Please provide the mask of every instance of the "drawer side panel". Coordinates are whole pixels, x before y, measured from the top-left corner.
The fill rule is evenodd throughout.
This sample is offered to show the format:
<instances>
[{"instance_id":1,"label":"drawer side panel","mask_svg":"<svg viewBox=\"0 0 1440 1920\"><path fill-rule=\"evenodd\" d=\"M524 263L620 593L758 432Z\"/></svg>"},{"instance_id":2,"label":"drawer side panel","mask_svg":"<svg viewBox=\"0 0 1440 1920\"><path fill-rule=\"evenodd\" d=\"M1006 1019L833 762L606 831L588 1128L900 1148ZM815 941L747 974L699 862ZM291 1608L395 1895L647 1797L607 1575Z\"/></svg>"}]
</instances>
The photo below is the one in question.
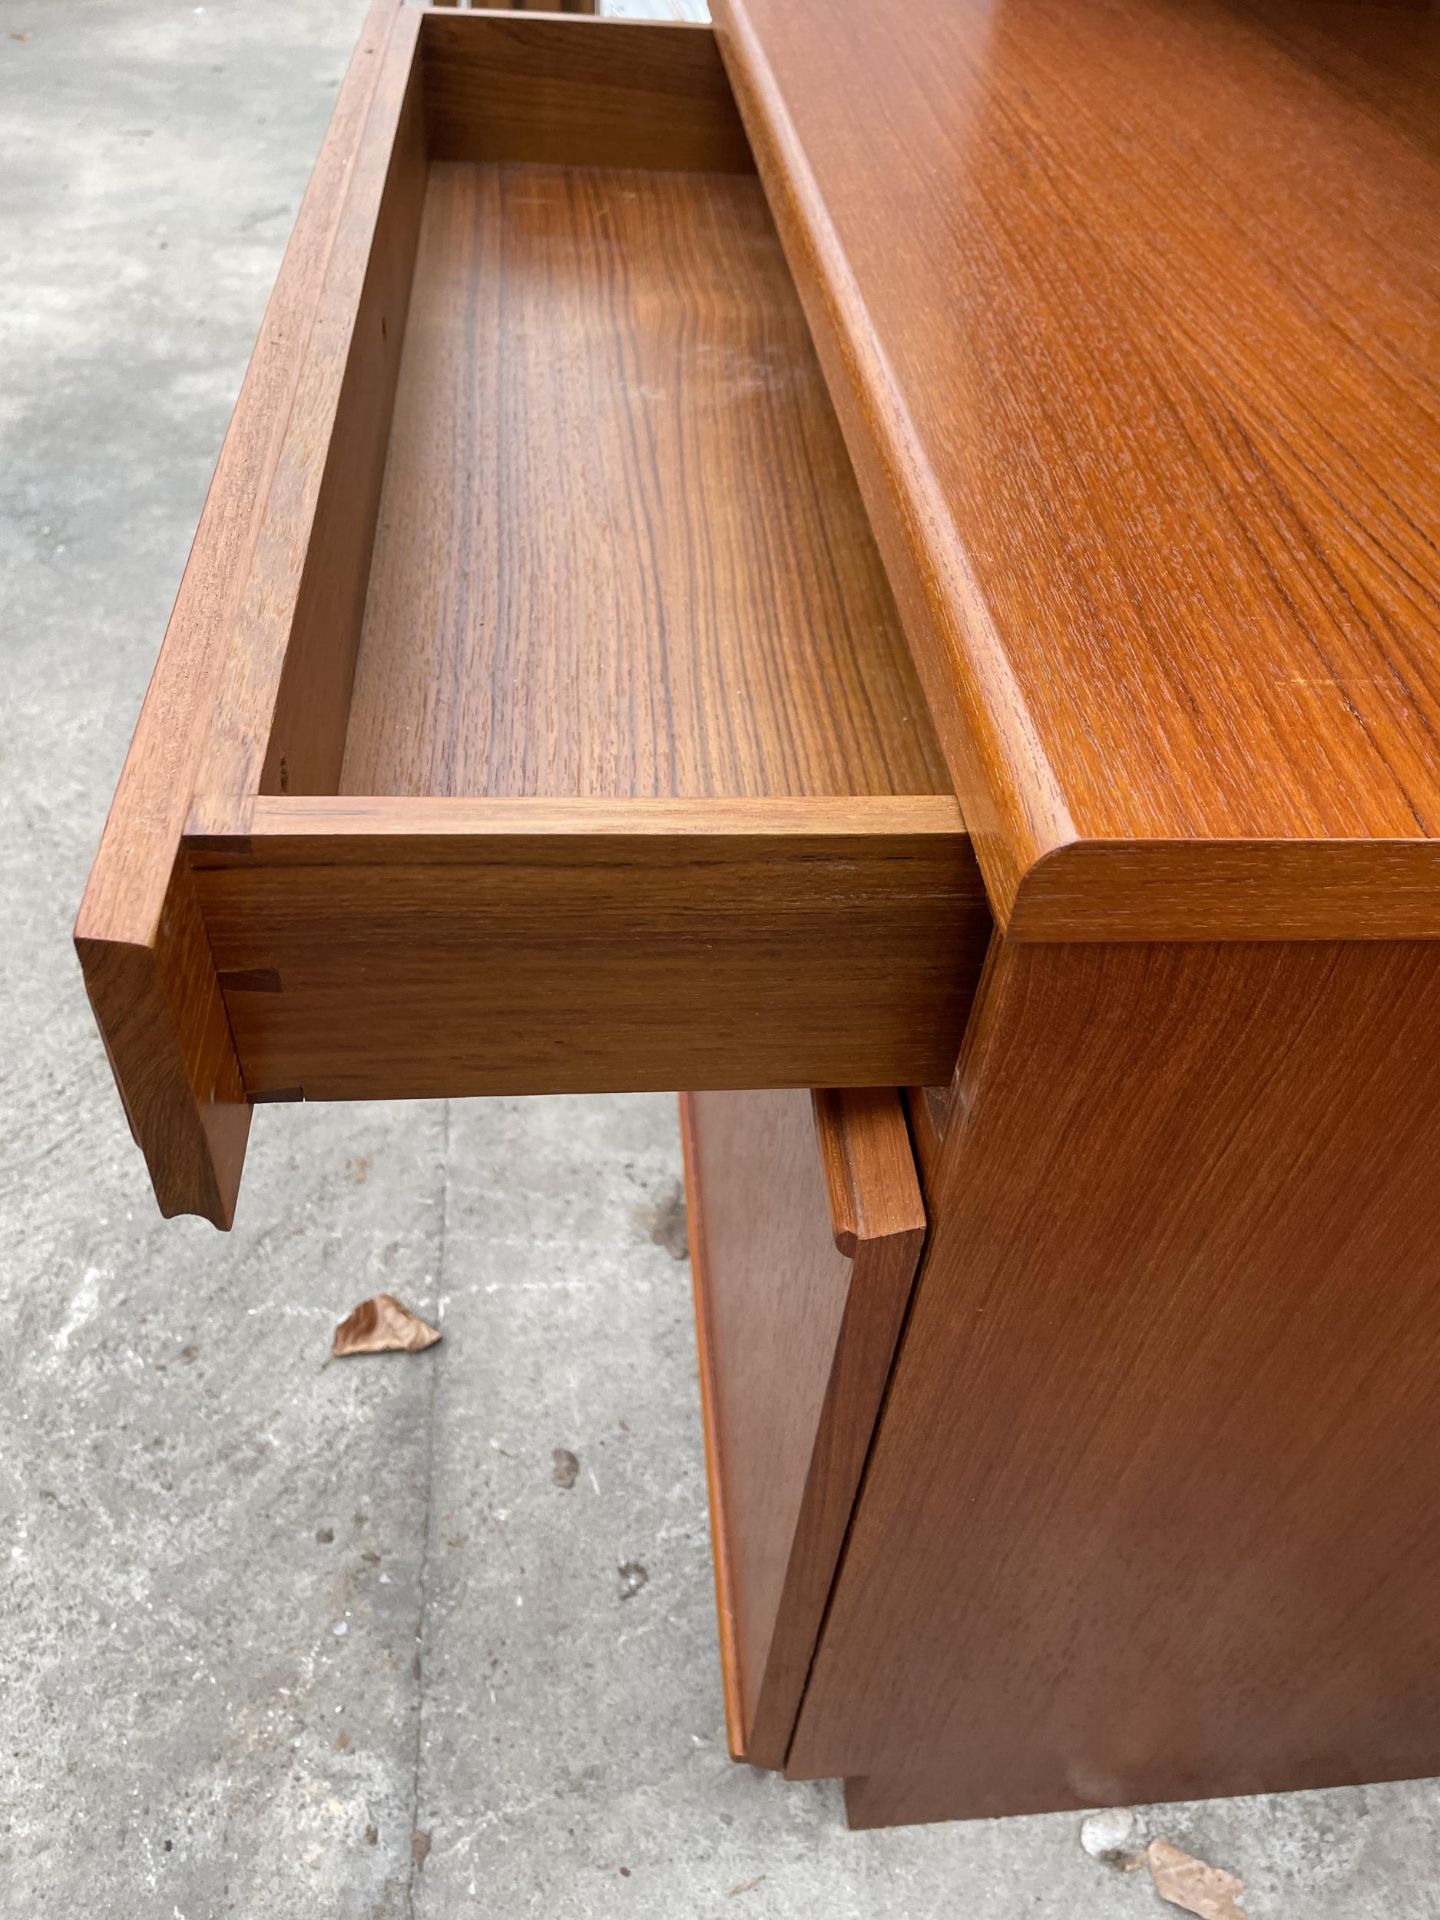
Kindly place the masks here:
<instances>
[{"instance_id":1,"label":"drawer side panel","mask_svg":"<svg viewBox=\"0 0 1440 1920\"><path fill-rule=\"evenodd\" d=\"M213 749L217 699L231 661L239 612L265 524L285 507L285 457L293 420L322 405L328 390L316 377L312 342L347 319L349 278L365 270L373 211L358 180L360 158L377 146L387 151L410 70L418 16L396 0L375 0L362 29L274 288L217 465L169 624L77 917L75 941L93 1008L131 1125L165 1214L196 1213L223 1227L232 1219L249 1122L241 1070L227 1032L225 1010L185 872L182 835L208 750Z\"/></svg>"}]
</instances>

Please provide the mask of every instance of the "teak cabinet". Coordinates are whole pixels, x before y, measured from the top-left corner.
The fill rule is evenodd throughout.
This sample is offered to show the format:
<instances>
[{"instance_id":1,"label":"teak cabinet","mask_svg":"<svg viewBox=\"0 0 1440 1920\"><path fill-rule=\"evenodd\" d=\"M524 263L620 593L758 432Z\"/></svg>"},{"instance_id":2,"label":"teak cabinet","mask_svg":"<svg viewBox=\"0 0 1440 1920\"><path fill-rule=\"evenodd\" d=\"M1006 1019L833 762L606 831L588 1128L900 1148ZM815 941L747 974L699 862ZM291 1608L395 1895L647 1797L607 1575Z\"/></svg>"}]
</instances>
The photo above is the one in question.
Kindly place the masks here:
<instances>
[{"instance_id":1,"label":"teak cabinet","mask_svg":"<svg viewBox=\"0 0 1440 1920\"><path fill-rule=\"evenodd\" d=\"M717 29L376 2L363 30L258 339L75 930L89 994L161 1207L230 1224L255 1101L680 1087L728 1729L735 1755L797 1777L842 1776L857 1825L1360 1780L1440 1771L1440 1186L1440 577L1433 544L1440 382L1440 48L1433 22L1390 9L1110 0L1101 29L1077 0L718 0Z\"/></svg>"}]
</instances>

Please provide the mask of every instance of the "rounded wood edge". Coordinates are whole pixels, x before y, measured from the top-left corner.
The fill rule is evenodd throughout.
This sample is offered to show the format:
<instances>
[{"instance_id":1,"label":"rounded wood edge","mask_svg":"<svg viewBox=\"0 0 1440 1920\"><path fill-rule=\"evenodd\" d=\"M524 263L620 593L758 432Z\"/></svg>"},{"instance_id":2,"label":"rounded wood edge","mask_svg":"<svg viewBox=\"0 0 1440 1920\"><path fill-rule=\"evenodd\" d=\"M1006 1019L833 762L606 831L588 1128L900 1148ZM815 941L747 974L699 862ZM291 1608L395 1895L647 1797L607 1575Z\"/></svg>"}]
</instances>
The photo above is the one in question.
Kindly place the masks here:
<instances>
[{"instance_id":1,"label":"rounded wood edge","mask_svg":"<svg viewBox=\"0 0 1440 1920\"><path fill-rule=\"evenodd\" d=\"M1025 942L1236 942L1440 939L1440 840L1408 839L1074 841L1050 848L1023 873L1003 929L1009 940Z\"/></svg>"},{"instance_id":2,"label":"rounded wood edge","mask_svg":"<svg viewBox=\"0 0 1440 1920\"><path fill-rule=\"evenodd\" d=\"M251 1117L213 972L206 982L194 970L194 953L184 937L194 929L182 925L164 949L76 933L75 946L86 989L131 1133L143 1153L161 1216L196 1215L224 1232L232 1227Z\"/></svg>"},{"instance_id":3,"label":"rounded wood edge","mask_svg":"<svg viewBox=\"0 0 1440 1920\"><path fill-rule=\"evenodd\" d=\"M818 1089L812 1095L817 1141L829 1201L835 1245L842 1254L853 1259L865 1243L925 1233L926 1217L902 1096L897 1089Z\"/></svg>"}]
</instances>

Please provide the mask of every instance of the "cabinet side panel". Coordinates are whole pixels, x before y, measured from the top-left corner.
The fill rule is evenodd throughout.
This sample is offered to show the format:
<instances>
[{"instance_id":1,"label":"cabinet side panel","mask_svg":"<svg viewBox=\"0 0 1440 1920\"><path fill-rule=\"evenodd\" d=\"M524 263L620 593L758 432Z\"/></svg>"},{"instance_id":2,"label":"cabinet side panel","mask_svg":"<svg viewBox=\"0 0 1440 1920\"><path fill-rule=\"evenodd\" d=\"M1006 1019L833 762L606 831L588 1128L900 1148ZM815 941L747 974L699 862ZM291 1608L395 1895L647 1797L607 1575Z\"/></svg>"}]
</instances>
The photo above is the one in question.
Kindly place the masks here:
<instances>
[{"instance_id":1,"label":"cabinet side panel","mask_svg":"<svg viewBox=\"0 0 1440 1920\"><path fill-rule=\"evenodd\" d=\"M931 1239L790 1760L795 1774L865 1776L856 1812L867 1823L1268 1791L1426 1775L1440 1769L1440 1539L1430 1521L1440 1472L1440 1063L1440 946L1363 944L1001 949L985 978L931 1195Z\"/></svg>"}]
</instances>

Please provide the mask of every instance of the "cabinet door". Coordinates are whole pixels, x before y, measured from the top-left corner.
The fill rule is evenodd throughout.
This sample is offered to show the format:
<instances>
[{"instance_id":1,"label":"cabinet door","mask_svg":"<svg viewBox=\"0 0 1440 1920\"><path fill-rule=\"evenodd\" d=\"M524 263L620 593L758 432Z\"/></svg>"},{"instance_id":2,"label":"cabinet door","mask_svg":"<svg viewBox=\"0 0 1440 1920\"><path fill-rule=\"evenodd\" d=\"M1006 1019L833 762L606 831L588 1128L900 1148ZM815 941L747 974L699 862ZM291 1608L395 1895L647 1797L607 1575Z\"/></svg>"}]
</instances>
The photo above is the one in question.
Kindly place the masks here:
<instances>
[{"instance_id":1,"label":"cabinet door","mask_svg":"<svg viewBox=\"0 0 1440 1920\"><path fill-rule=\"evenodd\" d=\"M698 1092L681 1098L728 1733L732 1752L756 1765L779 1768L784 1762L923 1244L925 1215L900 1096L891 1090L819 1091Z\"/></svg>"}]
</instances>

